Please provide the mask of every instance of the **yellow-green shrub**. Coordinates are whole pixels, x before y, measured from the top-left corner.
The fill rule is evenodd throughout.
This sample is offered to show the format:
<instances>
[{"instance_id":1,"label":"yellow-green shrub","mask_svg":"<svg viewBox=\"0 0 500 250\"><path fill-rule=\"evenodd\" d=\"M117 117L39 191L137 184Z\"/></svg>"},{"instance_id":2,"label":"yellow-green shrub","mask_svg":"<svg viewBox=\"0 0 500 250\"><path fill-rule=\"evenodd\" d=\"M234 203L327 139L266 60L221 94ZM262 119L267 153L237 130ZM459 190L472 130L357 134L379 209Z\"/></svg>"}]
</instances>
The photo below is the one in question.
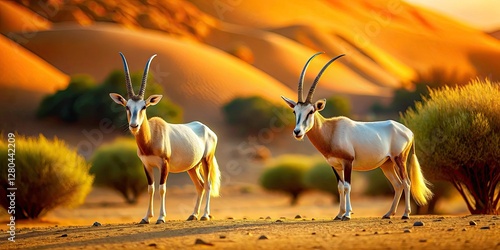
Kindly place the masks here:
<instances>
[{"instance_id":1,"label":"yellow-green shrub","mask_svg":"<svg viewBox=\"0 0 500 250\"><path fill-rule=\"evenodd\" d=\"M317 160L315 165L306 172L303 181L306 186L311 189L316 189L327 193L332 195L335 201L339 195L338 190L338 182L335 176L334 171L330 165L324 160L320 160L319 163Z\"/></svg>"},{"instance_id":2,"label":"yellow-green shrub","mask_svg":"<svg viewBox=\"0 0 500 250\"><path fill-rule=\"evenodd\" d=\"M422 102L416 104L416 108L407 111L403 117L403 122L415 133L417 153L424 173L432 180L443 180L451 182L463 196L471 213L476 214L498 214L500 210L499 204L500 174L500 93L499 84L488 81L473 80L468 85L455 88L444 87L438 90L430 90L429 97Z\"/></svg>"},{"instance_id":3,"label":"yellow-green shrub","mask_svg":"<svg viewBox=\"0 0 500 250\"><path fill-rule=\"evenodd\" d=\"M147 190L147 181L142 163L137 154L137 145L133 139L119 138L112 143L102 146L97 149L92 158L92 166L90 172L95 175L95 184L98 186L104 186L118 191L128 203L132 204L136 203L141 193Z\"/></svg>"},{"instance_id":4,"label":"yellow-green shrub","mask_svg":"<svg viewBox=\"0 0 500 250\"><path fill-rule=\"evenodd\" d=\"M70 149L63 141L56 138L52 140L47 140L44 136L34 137L26 137L19 135L15 135L15 155L13 155L15 166L15 186L17 189L15 192L15 217L20 219L23 218L37 218L42 216L49 211L59 206L68 207L74 207L83 203L85 198L91 189L93 177L88 173L90 166L83 157L77 154L75 150ZM7 178L7 170L9 161L7 140L4 137L0 143L0 185L0 205L7 210L9 203L5 197L10 191L6 188L11 187Z\"/></svg>"},{"instance_id":5,"label":"yellow-green shrub","mask_svg":"<svg viewBox=\"0 0 500 250\"><path fill-rule=\"evenodd\" d=\"M262 187L268 190L283 192L289 194L291 197L291 205L296 205L299 195L303 192L308 189L303 181L304 175L315 161L312 161L310 157L294 155L284 155L274 160L263 173L260 178L260 183Z\"/></svg>"}]
</instances>

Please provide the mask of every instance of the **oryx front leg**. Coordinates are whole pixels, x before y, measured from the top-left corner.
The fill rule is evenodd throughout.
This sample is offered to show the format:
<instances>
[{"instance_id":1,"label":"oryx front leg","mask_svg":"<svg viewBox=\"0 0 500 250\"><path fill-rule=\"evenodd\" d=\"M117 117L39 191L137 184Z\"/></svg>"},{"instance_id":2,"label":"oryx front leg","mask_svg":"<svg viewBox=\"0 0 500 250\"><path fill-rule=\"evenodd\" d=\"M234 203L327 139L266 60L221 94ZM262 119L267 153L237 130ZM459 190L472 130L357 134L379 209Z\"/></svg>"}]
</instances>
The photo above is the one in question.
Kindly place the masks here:
<instances>
[{"instance_id":1,"label":"oryx front leg","mask_svg":"<svg viewBox=\"0 0 500 250\"><path fill-rule=\"evenodd\" d=\"M154 185L153 176L154 173L151 168L144 166L144 168L148 183L148 187L149 203L147 212L145 216L140 222L140 224L149 224L150 219L154 216L153 208L154 194L155 189Z\"/></svg>"},{"instance_id":2,"label":"oryx front leg","mask_svg":"<svg viewBox=\"0 0 500 250\"><path fill-rule=\"evenodd\" d=\"M197 173L197 169L199 165L187 171L191 179L195 186L197 194L196 199L196 201L194 209L193 214L189 216L188 221L194 220L198 220L198 216L200 211L201 204L204 190L203 187L204 185L202 181Z\"/></svg>"},{"instance_id":3,"label":"oryx front leg","mask_svg":"<svg viewBox=\"0 0 500 250\"><path fill-rule=\"evenodd\" d=\"M165 160L162 161L162 165L160 168L160 180L159 191L161 200L160 201L160 213L158 218L156 224L160 224L165 223L166 211L166 207L165 209L166 204L165 200L166 192L166 181L168 177L168 162Z\"/></svg>"},{"instance_id":4,"label":"oryx front leg","mask_svg":"<svg viewBox=\"0 0 500 250\"><path fill-rule=\"evenodd\" d=\"M343 171L341 170L337 171L333 166L332 169L336 177L337 181L338 190L339 194L339 211L338 215L333 219L336 220L341 220L346 211L345 206L345 200L344 186L342 178L339 176L343 176Z\"/></svg>"},{"instance_id":5,"label":"oryx front leg","mask_svg":"<svg viewBox=\"0 0 500 250\"><path fill-rule=\"evenodd\" d=\"M342 218L343 222L351 219L352 210L350 197L351 191L351 183L352 165L352 161L345 160L343 161L344 177L344 183L345 202L345 206L346 211L343 217Z\"/></svg>"}]
</instances>

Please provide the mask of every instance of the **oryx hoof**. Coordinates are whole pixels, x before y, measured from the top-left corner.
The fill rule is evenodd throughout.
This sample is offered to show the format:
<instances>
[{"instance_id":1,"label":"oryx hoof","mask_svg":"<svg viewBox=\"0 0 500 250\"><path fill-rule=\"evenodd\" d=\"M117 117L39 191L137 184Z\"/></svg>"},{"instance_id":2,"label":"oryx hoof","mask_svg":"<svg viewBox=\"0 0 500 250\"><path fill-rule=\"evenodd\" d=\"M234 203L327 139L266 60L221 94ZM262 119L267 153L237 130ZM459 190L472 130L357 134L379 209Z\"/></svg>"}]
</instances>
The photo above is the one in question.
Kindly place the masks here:
<instances>
[{"instance_id":1,"label":"oryx hoof","mask_svg":"<svg viewBox=\"0 0 500 250\"><path fill-rule=\"evenodd\" d=\"M162 219L158 219L156 222L156 224L163 224L166 222Z\"/></svg>"},{"instance_id":2,"label":"oryx hoof","mask_svg":"<svg viewBox=\"0 0 500 250\"><path fill-rule=\"evenodd\" d=\"M406 220L406 219L410 219L410 217L408 216L403 215L401 219Z\"/></svg>"},{"instance_id":3,"label":"oryx hoof","mask_svg":"<svg viewBox=\"0 0 500 250\"><path fill-rule=\"evenodd\" d=\"M385 215L381 218L384 219L391 219L391 217L387 215Z\"/></svg>"},{"instance_id":4,"label":"oryx hoof","mask_svg":"<svg viewBox=\"0 0 500 250\"><path fill-rule=\"evenodd\" d=\"M211 218L211 216L202 216L200 219L200 221L209 221Z\"/></svg>"},{"instance_id":5,"label":"oryx hoof","mask_svg":"<svg viewBox=\"0 0 500 250\"><path fill-rule=\"evenodd\" d=\"M334 219L334 221L341 220L342 220L342 217L336 216Z\"/></svg>"},{"instance_id":6,"label":"oryx hoof","mask_svg":"<svg viewBox=\"0 0 500 250\"><path fill-rule=\"evenodd\" d=\"M195 216L193 215L190 215L187 220L188 221L195 221L199 219Z\"/></svg>"},{"instance_id":7,"label":"oryx hoof","mask_svg":"<svg viewBox=\"0 0 500 250\"><path fill-rule=\"evenodd\" d=\"M352 218L345 216L343 216L341 220L344 221L348 221Z\"/></svg>"},{"instance_id":8,"label":"oryx hoof","mask_svg":"<svg viewBox=\"0 0 500 250\"><path fill-rule=\"evenodd\" d=\"M141 224L149 224L149 221L147 221L144 219L143 219L138 223Z\"/></svg>"}]
</instances>

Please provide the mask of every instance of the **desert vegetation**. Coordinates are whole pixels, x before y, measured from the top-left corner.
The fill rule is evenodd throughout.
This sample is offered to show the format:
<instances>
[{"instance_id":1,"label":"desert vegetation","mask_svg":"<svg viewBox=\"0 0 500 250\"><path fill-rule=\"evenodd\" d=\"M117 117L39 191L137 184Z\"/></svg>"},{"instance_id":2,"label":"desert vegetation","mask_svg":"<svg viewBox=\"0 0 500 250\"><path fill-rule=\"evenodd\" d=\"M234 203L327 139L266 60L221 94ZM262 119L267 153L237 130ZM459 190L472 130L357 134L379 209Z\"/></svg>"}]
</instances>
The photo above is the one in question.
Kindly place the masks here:
<instances>
[{"instance_id":1,"label":"desert vegetation","mask_svg":"<svg viewBox=\"0 0 500 250\"><path fill-rule=\"evenodd\" d=\"M95 176L94 184L97 186L106 187L116 191L124 198L127 203L132 204L137 203L139 196L147 190L147 182L145 177L143 165L137 154L137 147L135 142L133 139L125 138L118 138L112 143L103 145L97 149L92 158L92 165L89 172Z\"/></svg>"},{"instance_id":2,"label":"desert vegetation","mask_svg":"<svg viewBox=\"0 0 500 250\"><path fill-rule=\"evenodd\" d=\"M275 104L259 96L255 96L251 97L241 97L233 100L222 107L226 122L231 125L243 134L254 134L264 128L268 128L272 126L278 127L289 126L293 125L293 117L291 112L283 106Z\"/></svg>"},{"instance_id":3,"label":"desert vegetation","mask_svg":"<svg viewBox=\"0 0 500 250\"><path fill-rule=\"evenodd\" d=\"M260 178L260 184L265 190L276 191L285 193L291 197L290 204L293 205L297 204L299 195L309 189L304 183L303 179L306 173L311 167L311 163L314 164L311 158L307 156L293 155L283 155L273 160L262 174Z\"/></svg>"},{"instance_id":4,"label":"desert vegetation","mask_svg":"<svg viewBox=\"0 0 500 250\"><path fill-rule=\"evenodd\" d=\"M37 111L38 118L51 117L56 117L67 122L94 122L105 118L110 119L117 125L122 125L126 123L126 119L125 112L119 107L113 105L109 98L109 93L126 93L124 73L118 70L112 72L102 83L98 84L88 75L76 75L71 78L71 81L66 89L58 91L54 94L48 96L43 99ZM165 96L159 104L148 109L148 114L150 117L159 116L170 122L178 123L182 121L182 116L183 112L181 108L172 102ZM148 79L148 87L146 90L146 95L163 93L163 88L150 76ZM142 77L142 73L131 73L132 82L140 82Z\"/></svg>"},{"instance_id":5,"label":"desert vegetation","mask_svg":"<svg viewBox=\"0 0 500 250\"><path fill-rule=\"evenodd\" d=\"M408 110L403 117L403 122L415 133L417 152L421 161L424 173L436 180L443 180L451 182L462 196L472 214L499 214L500 186L500 161L498 157L500 153L500 121L497 117L500 117L500 91L498 83L493 83L488 80L476 80L471 81L468 85L457 87L445 87L438 89L431 89L428 97L421 102L417 103L415 109Z\"/></svg>"},{"instance_id":6,"label":"desert vegetation","mask_svg":"<svg viewBox=\"0 0 500 250\"><path fill-rule=\"evenodd\" d=\"M352 113L352 109L350 101L347 98L339 96L333 96L331 97L326 99L326 106L321 112L324 117L346 116L349 117Z\"/></svg>"},{"instance_id":7,"label":"desert vegetation","mask_svg":"<svg viewBox=\"0 0 500 250\"><path fill-rule=\"evenodd\" d=\"M90 166L83 157L79 155L73 150L69 148L65 142L56 138L49 140L42 135L35 137L27 137L20 135L15 135L15 178L16 196L15 217L18 219L30 218L31 219L38 218L57 207L74 207L83 203L88 193L90 192L93 178L89 173ZM0 194L2 197L0 204L6 211L10 204L5 198L8 193L9 182L6 173L0 176ZM8 159L8 146L3 137L0 143L0 172L7 173Z\"/></svg>"}]
</instances>

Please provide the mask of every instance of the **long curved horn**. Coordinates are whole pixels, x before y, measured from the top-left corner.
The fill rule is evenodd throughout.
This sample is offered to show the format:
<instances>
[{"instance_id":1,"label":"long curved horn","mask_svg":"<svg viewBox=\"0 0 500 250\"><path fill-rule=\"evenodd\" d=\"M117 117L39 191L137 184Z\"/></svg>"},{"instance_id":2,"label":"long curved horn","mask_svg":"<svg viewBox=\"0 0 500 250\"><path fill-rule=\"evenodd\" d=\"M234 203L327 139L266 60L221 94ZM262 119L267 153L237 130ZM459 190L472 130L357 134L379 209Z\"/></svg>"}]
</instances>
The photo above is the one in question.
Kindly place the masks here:
<instances>
[{"instance_id":1,"label":"long curved horn","mask_svg":"<svg viewBox=\"0 0 500 250\"><path fill-rule=\"evenodd\" d=\"M139 97L144 98L145 89L148 75L148 73L151 61L153 60L153 58L157 56L155 53L154 55L150 57L150 58L146 64L143 75L142 82L139 93Z\"/></svg>"},{"instance_id":2,"label":"long curved horn","mask_svg":"<svg viewBox=\"0 0 500 250\"><path fill-rule=\"evenodd\" d=\"M128 97L129 99L133 97L135 94L133 90L132 84L127 62L124 55L120 52L119 53L122 59L124 67L125 76L127 91Z\"/></svg>"},{"instance_id":3,"label":"long curved horn","mask_svg":"<svg viewBox=\"0 0 500 250\"><path fill-rule=\"evenodd\" d=\"M303 102L303 89L304 77L309 64L312 60L315 57L319 55L325 53L323 52L317 52L317 53L310 57L304 66L299 79L298 90L298 102Z\"/></svg>"},{"instance_id":4,"label":"long curved horn","mask_svg":"<svg viewBox=\"0 0 500 250\"><path fill-rule=\"evenodd\" d=\"M329 65L339 58L345 55L346 54L342 54L330 60L321 70L315 79L311 87L307 97L306 102L311 102L316 86L320 78Z\"/></svg>"}]
</instances>

